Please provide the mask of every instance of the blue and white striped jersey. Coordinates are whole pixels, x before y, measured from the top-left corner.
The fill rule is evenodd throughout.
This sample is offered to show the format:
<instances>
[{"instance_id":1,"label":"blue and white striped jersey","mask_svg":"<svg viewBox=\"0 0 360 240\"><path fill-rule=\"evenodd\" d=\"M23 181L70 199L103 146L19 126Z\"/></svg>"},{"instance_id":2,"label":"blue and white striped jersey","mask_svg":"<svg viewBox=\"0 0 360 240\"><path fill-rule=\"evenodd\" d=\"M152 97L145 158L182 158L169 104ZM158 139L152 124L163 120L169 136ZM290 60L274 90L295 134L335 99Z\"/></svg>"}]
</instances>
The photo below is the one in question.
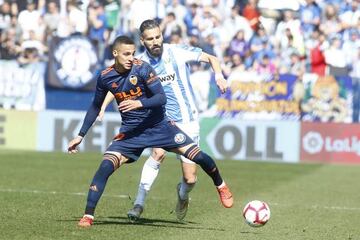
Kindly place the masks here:
<instances>
[{"instance_id":1,"label":"blue and white striped jersey","mask_svg":"<svg viewBox=\"0 0 360 240\"><path fill-rule=\"evenodd\" d=\"M146 51L140 54L137 58L149 63L154 69L160 80L167 98L166 109L166 114L170 120L181 123L186 123L198 120L198 111L195 102L194 92L190 82L190 71L187 62L192 61L199 61L202 51L200 48L183 45L169 44L163 44L163 55L159 58L154 58L147 53Z\"/></svg>"}]
</instances>

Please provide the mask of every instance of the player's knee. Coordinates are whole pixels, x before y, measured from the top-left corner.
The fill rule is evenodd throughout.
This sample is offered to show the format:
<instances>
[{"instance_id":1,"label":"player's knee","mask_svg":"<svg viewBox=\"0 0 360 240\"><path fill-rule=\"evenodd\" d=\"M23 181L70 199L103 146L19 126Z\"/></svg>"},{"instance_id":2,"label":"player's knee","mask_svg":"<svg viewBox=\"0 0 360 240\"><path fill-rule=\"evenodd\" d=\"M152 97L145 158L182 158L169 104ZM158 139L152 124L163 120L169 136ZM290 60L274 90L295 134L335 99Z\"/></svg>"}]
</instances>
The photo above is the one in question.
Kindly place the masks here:
<instances>
[{"instance_id":1,"label":"player's knee","mask_svg":"<svg viewBox=\"0 0 360 240\"><path fill-rule=\"evenodd\" d=\"M160 149L153 149L152 155L153 159L161 163L162 163L165 158L166 154L166 152L164 150Z\"/></svg>"},{"instance_id":2,"label":"player's knee","mask_svg":"<svg viewBox=\"0 0 360 240\"><path fill-rule=\"evenodd\" d=\"M197 178L195 174L190 174L192 175L184 175L184 182L189 185L192 185L196 183L197 179Z\"/></svg>"},{"instance_id":3,"label":"player's knee","mask_svg":"<svg viewBox=\"0 0 360 240\"><path fill-rule=\"evenodd\" d=\"M105 153L103 156L103 162L106 162L107 164L111 163L113 165L114 171L118 168L120 167L121 163L121 155L120 157L114 154L110 153Z\"/></svg>"},{"instance_id":4,"label":"player's knee","mask_svg":"<svg viewBox=\"0 0 360 240\"><path fill-rule=\"evenodd\" d=\"M142 183L142 181L139 185L140 188L148 192L150 191L151 185L147 183Z\"/></svg>"}]
</instances>

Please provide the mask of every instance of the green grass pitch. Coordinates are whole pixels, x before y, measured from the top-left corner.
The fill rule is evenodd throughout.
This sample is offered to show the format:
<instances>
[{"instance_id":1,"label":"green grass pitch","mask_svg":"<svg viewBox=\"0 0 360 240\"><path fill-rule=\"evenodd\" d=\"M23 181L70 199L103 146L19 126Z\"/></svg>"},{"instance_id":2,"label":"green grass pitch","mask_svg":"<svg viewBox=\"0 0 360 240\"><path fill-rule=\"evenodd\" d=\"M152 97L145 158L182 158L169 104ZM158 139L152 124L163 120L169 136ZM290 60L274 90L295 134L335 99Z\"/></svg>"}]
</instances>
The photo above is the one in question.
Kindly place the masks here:
<instances>
[{"instance_id":1,"label":"green grass pitch","mask_svg":"<svg viewBox=\"0 0 360 240\"><path fill-rule=\"evenodd\" d=\"M0 239L106 239L139 240L146 239L225 240L250 240L254 239L271 240L338 240L360 239L360 166L321 165L315 164L289 164L236 161L216 161L222 174L230 187L235 198L234 208L226 209L221 206L215 189L210 179L199 169L198 182L191 194L190 208L184 222L178 222L173 210L176 203L176 193L175 188L181 174L179 162L172 156L168 156L161 168L160 173L149 195L142 222L133 225L127 221L126 214L132 205L144 160L121 167L109 180L104 194L97 208L94 226L90 229L79 229L76 225L84 210L88 186L101 160L101 153L81 153L74 155L59 153L17 152L0 150ZM252 228L245 223L242 216L242 209L247 201L259 199L267 202L271 209L271 219L263 228Z\"/></svg>"}]
</instances>

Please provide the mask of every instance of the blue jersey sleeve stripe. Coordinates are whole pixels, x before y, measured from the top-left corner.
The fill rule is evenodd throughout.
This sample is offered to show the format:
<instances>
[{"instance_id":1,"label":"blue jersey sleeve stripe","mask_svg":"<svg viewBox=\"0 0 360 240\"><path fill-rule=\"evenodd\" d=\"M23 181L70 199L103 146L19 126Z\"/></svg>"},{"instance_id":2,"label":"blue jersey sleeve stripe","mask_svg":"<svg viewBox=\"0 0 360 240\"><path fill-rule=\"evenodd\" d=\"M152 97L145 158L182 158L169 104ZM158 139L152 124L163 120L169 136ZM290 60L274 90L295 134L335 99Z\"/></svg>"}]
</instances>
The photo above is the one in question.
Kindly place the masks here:
<instances>
[{"instance_id":1,"label":"blue jersey sleeve stripe","mask_svg":"<svg viewBox=\"0 0 360 240\"><path fill-rule=\"evenodd\" d=\"M193 112L192 114L191 108L188 97L187 98L186 94L182 81L181 81L178 67L175 61L173 61L172 64L177 76L177 81L179 85L182 90L181 91L183 98L187 107L188 114L191 121L195 120L194 119ZM171 49L168 50L169 54L172 59L176 59L171 50Z\"/></svg>"},{"instance_id":2,"label":"blue jersey sleeve stripe","mask_svg":"<svg viewBox=\"0 0 360 240\"><path fill-rule=\"evenodd\" d=\"M187 78L187 82L190 87L189 87L191 95L194 100L196 99L194 91L192 87L191 87L192 85L190 81L190 73L187 69L186 74ZM190 119L193 120L195 119Z\"/></svg>"}]
</instances>

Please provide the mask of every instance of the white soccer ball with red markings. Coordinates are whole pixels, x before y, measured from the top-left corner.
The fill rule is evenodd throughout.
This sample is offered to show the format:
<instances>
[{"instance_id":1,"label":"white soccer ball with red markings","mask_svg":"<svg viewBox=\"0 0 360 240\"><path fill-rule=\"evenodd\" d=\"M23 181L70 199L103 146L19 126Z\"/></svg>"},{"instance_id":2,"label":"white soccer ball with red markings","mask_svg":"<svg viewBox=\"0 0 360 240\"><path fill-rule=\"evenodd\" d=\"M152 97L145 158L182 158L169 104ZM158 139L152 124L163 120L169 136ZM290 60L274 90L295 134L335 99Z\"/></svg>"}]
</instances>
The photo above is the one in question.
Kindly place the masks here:
<instances>
[{"instance_id":1,"label":"white soccer ball with red markings","mask_svg":"<svg viewBox=\"0 0 360 240\"><path fill-rule=\"evenodd\" d=\"M257 200L253 200L246 204L246 205L243 210L243 215L245 219L246 223L253 227L259 227L263 226L267 223L270 218L270 209L267 203Z\"/></svg>"}]
</instances>

